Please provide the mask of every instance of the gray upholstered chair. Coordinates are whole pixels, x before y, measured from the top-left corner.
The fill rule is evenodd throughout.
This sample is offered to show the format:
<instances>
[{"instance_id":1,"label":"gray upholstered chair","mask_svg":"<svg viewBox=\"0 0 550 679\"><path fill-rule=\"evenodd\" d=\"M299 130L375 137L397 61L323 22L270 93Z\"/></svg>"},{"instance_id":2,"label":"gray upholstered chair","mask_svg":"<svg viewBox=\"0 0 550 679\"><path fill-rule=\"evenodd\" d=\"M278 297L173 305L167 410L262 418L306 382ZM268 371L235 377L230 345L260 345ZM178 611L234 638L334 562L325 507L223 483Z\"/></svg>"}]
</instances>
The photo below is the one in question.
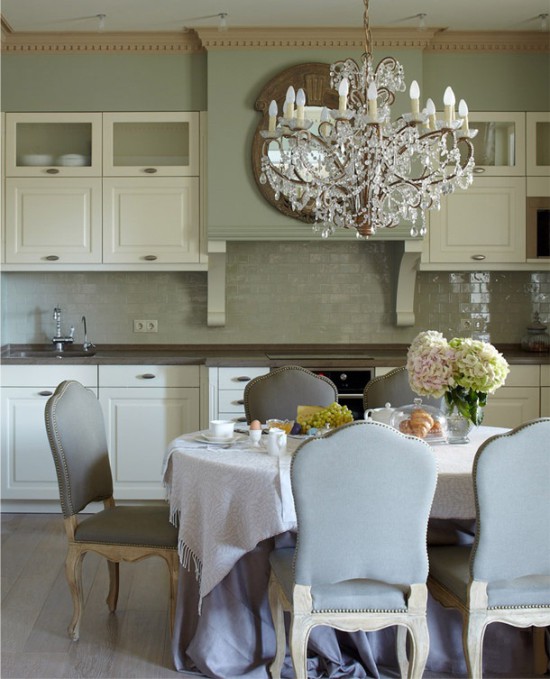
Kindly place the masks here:
<instances>
[{"instance_id":1,"label":"gray upholstered chair","mask_svg":"<svg viewBox=\"0 0 550 679\"><path fill-rule=\"evenodd\" d=\"M169 571L170 597L170 621L173 626L179 564L178 553L178 530L169 522L169 506L116 506L113 497L113 485L106 440L104 421L100 405L94 394L76 381L63 381L45 405L45 423L57 474L61 504L68 541L68 550L66 558L66 575L73 601L73 616L67 632L73 640L78 640L83 604L82 579L82 562L87 552L96 552L107 559L110 582L107 603L111 613L116 610L119 586L119 561L137 561L150 556L158 556L166 561ZM88 514L85 518L76 516L92 502L103 502L104 509L94 514Z\"/></svg>"},{"instance_id":2,"label":"gray upholstered chair","mask_svg":"<svg viewBox=\"0 0 550 679\"><path fill-rule=\"evenodd\" d=\"M469 677L482 678L482 649L485 629L491 622L500 622L519 627L550 626L550 418L543 418L519 426L510 432L492 437L482 444L474 460L473 476L478 525L473 546L430 547L429 551L430 569L429 590L442 605L458 608L464 617L463 642ZM548 669L541 630L535 630L535 666L539 665L542 674Z\"/></svg>"},{"instance_id":3,"label":"gray upholstered chair","mask_svg":"<svg viewBox=\"0 0 550 679\"><path fill-rule=\"evenodd\" d=\"M444 397L437 399L424 396L420 396L412 390L409 384L408 374L405 366L396 368L385 374L371 380L366 384L363 394L363 403L364 409L384 407L389 402L393 408L405 406L413 403L414 399L421 398L423 404L442 409L444 406Z\"/></svg>"},{"instance_id":4,"label":"gray upholstered chair","mask_svg":"<svg viewBox=\"0 0 550 679\"><path fill-rule=\"evenodd\" d=\"M284 609L291 612L290 647L296 678L307 678L307 641L312 628L318 625L327 625L343 631L375 630L397 625L398 660L402 673L407 673L406 641L408 629L410 640L410 677L421 677L428 656L429 642L426 613L428 564L426 538L427 524L437 479L436 462L429 445L420 439L404 435L387 425L370 421L357 421L341 427L318 439L310 439L299 446L292 460L291 478L298 523L297 548L274 550L270 557L271 569L269 598L277 639L277 652L271 667L272 677L279 677L285 653Z\"/></svg>"},{"instance_id":5,"label":"gray upholstered chair","mask_svg":"<svg viewBox=\"0 0 550 679\"><path fill-rule=\"evenodd\" d=\"M244 391L244 403L246 419L248 423L256 419L264 423L269 418L286 419L292 420L296 418L298 405L315 405L327 407L337 400L338 396L337 386L325 376L318 375L302 367L291 365L275 369L264 375L255 378L246 384Z\"/></svg>"}]
</instances>

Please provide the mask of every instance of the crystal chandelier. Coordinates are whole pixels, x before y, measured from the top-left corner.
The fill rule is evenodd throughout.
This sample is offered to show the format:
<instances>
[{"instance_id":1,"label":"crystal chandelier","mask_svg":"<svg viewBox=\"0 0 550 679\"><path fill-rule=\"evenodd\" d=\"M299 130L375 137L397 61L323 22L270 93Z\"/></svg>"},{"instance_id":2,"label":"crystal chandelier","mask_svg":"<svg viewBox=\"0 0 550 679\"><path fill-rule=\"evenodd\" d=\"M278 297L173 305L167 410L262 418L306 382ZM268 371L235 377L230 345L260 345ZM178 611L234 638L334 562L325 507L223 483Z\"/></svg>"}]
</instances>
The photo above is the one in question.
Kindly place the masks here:
<instances>
[{"instance_id":1,"label":"crystal chandelier","mask_svg":"<svg viewBox=\"0 0 550 679\"><path fill-rule=\"evenodd\" d=\"M314 220L314 230L327 237L338 228L356 229L358 238L367 238L380 229L395 227L402 221L412 223L411 236L426 234L425 211L440 207L440 196L452 193L456 187L465 189L472 184L474 165L472 139L478 132L468 127L468 106L462 99L455 114L455 95L449 86L444 92L444 118L437 119L434 102L429 98L424 109L420 111L418 83L413 81L410 88L411 111L392 121L390 108L397 92L406 90L403 68L393 57L386 57L374 68L372 58L368 0L364 0L365 51L360 64L351 59L334 63L330 68L331 87L339 92L338 110L323 108L317 121L306 118L306 94L301 88L296 94L292 85L288 89L282 117L278 117L277 103L273 100L269 107L268 129L260 131L263 138L260 183L269 182L277 200L283 195L294 211L308 210Z\"/></svg>"}]
</instances>

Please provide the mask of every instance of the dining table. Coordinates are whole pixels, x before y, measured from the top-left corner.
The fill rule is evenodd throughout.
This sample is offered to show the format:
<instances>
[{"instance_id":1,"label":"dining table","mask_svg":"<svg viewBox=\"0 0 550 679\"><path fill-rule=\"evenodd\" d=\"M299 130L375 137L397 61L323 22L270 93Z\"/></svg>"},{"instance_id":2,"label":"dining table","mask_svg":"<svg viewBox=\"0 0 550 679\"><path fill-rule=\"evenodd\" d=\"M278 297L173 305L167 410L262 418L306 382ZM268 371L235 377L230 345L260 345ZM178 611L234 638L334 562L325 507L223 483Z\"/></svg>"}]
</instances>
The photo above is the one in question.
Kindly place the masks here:
<instances>
[{"instance_id":1,"label":"dining table","mask_svg":"<svg viewBox=\"0 0 550 679\"><path fill-rule=\"evenodd\" d=\"M172 642L175 669L215 679L249 678L267 679L276 644L267 596L270 552L274 549L295 544L297 524L291 485L291 463L293 454L306 438L288 436L286 454L279 456L268 455L263 436L259 444L253 444L246 431L238 432L227 444L212 443L204 430L179 436L168 444L163 463L163 478L172 522L178 526L180 567L176 613ZM472 480L473 459L480 445L492 436L508 431L503 428L480 426L473 429L466 444L434 443L430 445L437 462L438 476L427 539L434 545L473 542L476 513ZM394 627L376 632L343 633L327 627L317 627L311 633L308 650L308 677L380 677L397 670ZM426 670L457 676L465 675L466 667L462 649L462 620L458 611L444 608L430 597L428 603L430 650ZM486 630L485 663L489 671L523 673L531 662L532 634L495 622ZM290 679L294 674L288 652L281 676Z\"/></svg>"}]
</instances>

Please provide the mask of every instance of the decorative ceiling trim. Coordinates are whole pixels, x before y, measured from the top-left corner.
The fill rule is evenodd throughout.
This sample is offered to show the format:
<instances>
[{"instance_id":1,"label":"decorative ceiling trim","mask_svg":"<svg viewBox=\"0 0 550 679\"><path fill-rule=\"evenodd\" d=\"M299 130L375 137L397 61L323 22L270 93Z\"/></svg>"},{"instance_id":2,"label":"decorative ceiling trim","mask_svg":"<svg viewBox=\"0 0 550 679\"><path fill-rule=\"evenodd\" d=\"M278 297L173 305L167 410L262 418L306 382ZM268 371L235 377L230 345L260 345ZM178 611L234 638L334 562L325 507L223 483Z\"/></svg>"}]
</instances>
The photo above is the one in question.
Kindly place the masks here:
<instances>
[{"instance_id":1,"label":"decorative ceiling trim","mask_svg":"<svg viewBox=\"0 0 550 679\"><path fill-rule=\"evenodd\" d=\"M179 32L132 32L22 33L14 32L7 22L1 18L2 52L32 53L43 52L55 54L99 52L182 52L191 53L205 50L244 49L311 49L318 48L351 49L364 50L364 31L358 28L337 28L323 27L299 28L295 27L279 28L262 27L256 28L234 28L221 32L216 28L189 29ZM506 32L470 32L448 31L443 28L431 28L421 31L415 28L380 28L371 30L375 49L415 48L430 52L474 52L481 51L504 52L550 52L549 34L538 31Z\"/></svg>"}]
</instances>

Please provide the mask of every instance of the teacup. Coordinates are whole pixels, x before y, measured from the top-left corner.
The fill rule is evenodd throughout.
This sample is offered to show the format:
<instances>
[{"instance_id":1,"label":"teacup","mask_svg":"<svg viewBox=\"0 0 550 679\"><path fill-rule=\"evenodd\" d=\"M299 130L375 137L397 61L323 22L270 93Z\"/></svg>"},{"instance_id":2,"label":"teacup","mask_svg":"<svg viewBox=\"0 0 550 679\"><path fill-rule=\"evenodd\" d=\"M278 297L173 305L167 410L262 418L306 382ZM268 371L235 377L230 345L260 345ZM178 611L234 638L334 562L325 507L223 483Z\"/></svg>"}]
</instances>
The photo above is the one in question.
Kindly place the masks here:
<instances>
[{"instance_id":1,"label":"teacup","mask_svg":"<svg viewBox=\"0 0 550 679\"><path fill-rule=\"evenodd\" d=\"M271 428L268 432L267 441L266 445L268 454L279 457L286 453L287 439L287 433L281 429L275 428Z\"/></svg>"},{"instance_id":2,"label":"teacup","mask_svg":"<svg viewBox=\"0 0 550 679\"><path fill-rule=\"evenodd\" d=\"M225 438L230 439L234 434L234 430L235 422L228 420L212 420L209 424L209 432L211 436L222 439Z\"/></svg>"}]
</instances>

